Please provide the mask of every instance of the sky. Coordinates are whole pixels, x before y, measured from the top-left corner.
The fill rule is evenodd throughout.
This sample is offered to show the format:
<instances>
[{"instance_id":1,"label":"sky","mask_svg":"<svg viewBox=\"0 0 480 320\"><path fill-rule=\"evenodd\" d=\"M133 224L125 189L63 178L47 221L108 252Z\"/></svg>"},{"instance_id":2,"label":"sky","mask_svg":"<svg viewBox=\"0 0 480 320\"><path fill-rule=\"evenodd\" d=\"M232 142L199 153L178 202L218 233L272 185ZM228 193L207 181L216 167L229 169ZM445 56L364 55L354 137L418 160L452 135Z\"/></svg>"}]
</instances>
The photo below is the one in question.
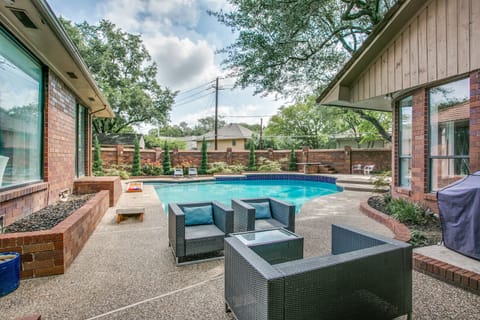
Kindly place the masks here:
<instances>
[{"instance_id":1,"label":"sky","mask_svg":"<svg viewBox=\"0 0 480 320\"><path fill-rule=\"evenodd\" d=\"M158 67L158 80L161 85L180 92L170 115L171 124L178 124L184 120L192 127L198 119L214 115L215 101L213 86L216 77L220 77L219 86L218 113L227 123L244 122L252 124L259 124L262 117L264 125L268 123L269 116L276 114L279 107L286 104L285 100L278 100L272 96L263 97L253 95L253 88L231 90L234 79L226 78L228 71L221 66L222 57L216 51L233 43L235 37L229 29L207 14L207 10L217 11L221 9L228 10L229 6L225 0L106 0L102 1L86 0L79 1L67 0L47 0L56 15L75 22L86 21L91 24L95 24L102 19L108 19L122 29L133 34L140 34L147 49Z\"/></svg>"}]
</instances>

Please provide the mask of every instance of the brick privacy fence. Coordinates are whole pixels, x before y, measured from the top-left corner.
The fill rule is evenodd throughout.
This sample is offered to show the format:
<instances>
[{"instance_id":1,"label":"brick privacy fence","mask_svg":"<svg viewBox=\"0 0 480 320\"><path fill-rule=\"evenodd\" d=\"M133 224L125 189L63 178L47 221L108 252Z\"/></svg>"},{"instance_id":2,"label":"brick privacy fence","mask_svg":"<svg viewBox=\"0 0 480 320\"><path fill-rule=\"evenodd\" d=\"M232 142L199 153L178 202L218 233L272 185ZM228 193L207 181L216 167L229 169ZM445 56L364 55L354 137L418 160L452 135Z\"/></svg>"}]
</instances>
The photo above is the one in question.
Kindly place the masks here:
<instances>
[{"instance_id":1,"label":"brick privacy fence","mask_svg":"<svg viewBox=\"0 0 480 320\"><path fill-rule=\"evenodd\" d=\"M355 164L375 164L375 171L384 171L391 170L391 161L392 151L389 149L353 149L348 146L343 149L311 149L305 148L295 151L298 163L313 162L320 162L333 168L339 173L347 174L351 173L351 167ZM209 163L218 162L224 162L230 165L235 164L242 164L248 167L249 159L249 150L240 151L229 148L225 151L208 151L207 155ZM101 155L103 163L108 166L113 165L132 164L134 149L121 146L114 148L101 148ZM193 166L199 167L201 162L201 151L172 150L170 152L171 162L173 167L188 163ZM271 160L279 160L283 158L289 159L291 150L278 150L268 149L266 150L256 150L255 155L257 160L261 157ZM159 148L151 150L146 149L140 151L141 164L148 163L159 162L163 162L163 150Z\"/></svg>"}]
</instances>

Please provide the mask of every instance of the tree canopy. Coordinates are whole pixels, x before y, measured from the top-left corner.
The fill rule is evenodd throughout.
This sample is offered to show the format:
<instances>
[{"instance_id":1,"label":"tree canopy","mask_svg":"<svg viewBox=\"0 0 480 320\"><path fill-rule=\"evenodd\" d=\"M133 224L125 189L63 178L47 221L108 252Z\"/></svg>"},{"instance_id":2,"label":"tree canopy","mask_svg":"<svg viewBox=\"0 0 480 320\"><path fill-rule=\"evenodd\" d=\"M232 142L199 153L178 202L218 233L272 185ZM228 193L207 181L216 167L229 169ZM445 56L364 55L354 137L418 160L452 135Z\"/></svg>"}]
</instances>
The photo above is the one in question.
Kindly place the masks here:
<instances>
[{"instance_id":1,"label":"tree canopy","mask_svg":"<svg viewBox=\"0 0 480 320\"><path fill-rule=\"evenodd\" d=\"M96 25L91 25L86 22L75 24L67 20L59 18L70 37L74 42L96 81L109 102L116 116L115 118L96 118L93 122L94 131L98 133L117 133L130 126L141 123L149 123L157 126L168 122L168 117L175 95L170 89L161 87L156 80L157 70L157 65L153 62L139 35L134 35L123 31L107 20L102 20Z\"/></svg>"},{"instance_id":2,"label":"tree canopy","mask_svg":"<svg viewBox=\"0 0 480 320\"><path fill-rule=\"evenodd\" d=\"M238 35L234 43L219 51L227 56L222 63L238 78L236 85L241 87L254 86L256 93L276 92L286 96L310 94L322 89L332 78L348 58L358 49L365 38L381 20L385 12L392 7L396 0L304 0L272 1L228 0L232 9L228 11L208 12Z\"/></svg>"},{"instance_id":3,"label":"tree canopy","mask_svg":"<svg viewBox=\"0 0 480 320\"><path fill-rule=\"evenodd\" d=\"M294 147L299 148L305 146L316 149L334 147L332 140L336 134L345 133L353 137L356 141L358 146L362 143L375 141L383 139L389 141L389 130L391 126L391 113L371 111L362 111L360 114L354 110L350 110L333 107L315 107L315 96L311 96L296 104L281 108L277 114L273 116L265 130L265 139L274 141L274 147L285 149ZM372 122L364 119L366 117L375 118L377 123L382 126L382 130L385 130L387 136L382 136Z\"/></svg>"}]
</instances>

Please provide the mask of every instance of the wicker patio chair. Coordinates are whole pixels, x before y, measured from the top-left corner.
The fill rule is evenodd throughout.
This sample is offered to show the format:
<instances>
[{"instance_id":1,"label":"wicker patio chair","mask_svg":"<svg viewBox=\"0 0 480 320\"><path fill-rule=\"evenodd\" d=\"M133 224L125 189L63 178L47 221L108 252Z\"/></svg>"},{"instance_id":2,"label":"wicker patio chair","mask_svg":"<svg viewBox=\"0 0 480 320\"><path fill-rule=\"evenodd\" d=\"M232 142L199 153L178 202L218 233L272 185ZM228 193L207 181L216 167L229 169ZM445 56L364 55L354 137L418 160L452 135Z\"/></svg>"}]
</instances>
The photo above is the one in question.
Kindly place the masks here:
<instances>
[{"instance_id":1,"label":"wicker patio chair","mask_svg":"<svg viewBox=\"0 0 480 320\"><path fill-rule=\"evenodd\" d=\"M282 227L293 232L295 231L295 205L290 204L274 198L270 197L266 198L236 199L232 199L232 208L234 211L234 228L235 232L268 229ZM259 206L268 211L265 215L258 215Z\"/></svg>"},{"instance_id":2,"label":"wicker patio chair","mask_svg":"<svg viewBox=\"0 0 480 320\"><path fill-rule=\"evenodd\" d=\"M391 319L406 314L411 320L412 304L412 249L410 245L396 240L382 237L344 226L332 225L332 240L331 255L307 258L273 264L269 263L235 236L225 239L225 300L227 311L232 311L235 317L242 320L259 319Z\"/></svg>"},{"instance_id":3,"label":"wicker patio chair","mask_svg":"<svg viewBox=\"0 0 480 320\"><path fill-rule=\"evenodd\" d=\"M210 202L169 204L168 227L169 244L173 251L177 265L185 262L187 257L210 252L220 251L224 249L224 239L228 234L233 232L233 210L228 208L216 201ZM210 216L206 222L194 217L199 215L205 217ZM215 258L202 259L202 261L214 259Z\"/></svg>"}]
</instances>

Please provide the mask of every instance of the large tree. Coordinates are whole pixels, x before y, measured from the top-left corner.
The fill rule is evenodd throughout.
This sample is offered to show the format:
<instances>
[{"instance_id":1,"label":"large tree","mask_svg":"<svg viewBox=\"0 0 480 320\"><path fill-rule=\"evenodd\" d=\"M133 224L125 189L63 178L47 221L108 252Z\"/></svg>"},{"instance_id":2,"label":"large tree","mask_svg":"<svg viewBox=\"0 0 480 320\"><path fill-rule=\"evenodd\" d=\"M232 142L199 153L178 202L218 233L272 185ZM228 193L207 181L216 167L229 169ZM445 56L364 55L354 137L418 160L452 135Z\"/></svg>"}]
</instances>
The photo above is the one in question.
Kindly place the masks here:
<instances>
[{"instance_id":1,"label":"large tree","mask_svg":"<svg viewBox=\"0 0 480 320\"><path fill-rule=\"evenodd\" d=\"M281 108L277 115L272 117L265 131L265 137L276 140L276 147L281 148L289 148L293 147L298 148L305 146L312 148L329 148L332 144L331 139L333 135L341 133L347 133L352 135L356 140L358 144L383 139L389 141L389 131L391 124L391 114L385 112L363 111L361 116L355 111L333 107L316 107L315 102L315 96L311 96L303 101L293 105ZM362 115L373 118L381 125L386 135L385 137L379 134L377 130L370 121L365 120Z\"/></svg>"},{"instance_id":2,"label":"large tree","mask_svg":"<svg viewBox=\"0 0 480 320\"><path fill-rule=\"evenodd\" d=\"M127 33L118 28L112 23L106 20L102 20L96 25L91 25L86 22L76 24L64 19L59 19L76 46L110 104L116 116L115 118L96 118L93 122L94 131L98 133L116 133L129 126L142 123L148 123L158 125L167 123L169 111L174 101L174 94L167 88L162 88L156 80L157 68L144 45L140 36Z\"/></svg>"},{"instance_id":3,"label":"large tree","mask_svg":"<svg viewBox=\"0 0 480 320\"><path fill-rule=\"evenodd\" d=\"M277 92L286 95L310 94L324 87L338 71L340 66L357 50L366 37L381 20L385 12L394 4L396 0L293 0L271 1L229 0L231 10L227 11L209 12L238 35L234 43L219 51L226 56L224 64L237 78L236 86L254 86L257 93Z\"/></svg>"}]
</instances>

